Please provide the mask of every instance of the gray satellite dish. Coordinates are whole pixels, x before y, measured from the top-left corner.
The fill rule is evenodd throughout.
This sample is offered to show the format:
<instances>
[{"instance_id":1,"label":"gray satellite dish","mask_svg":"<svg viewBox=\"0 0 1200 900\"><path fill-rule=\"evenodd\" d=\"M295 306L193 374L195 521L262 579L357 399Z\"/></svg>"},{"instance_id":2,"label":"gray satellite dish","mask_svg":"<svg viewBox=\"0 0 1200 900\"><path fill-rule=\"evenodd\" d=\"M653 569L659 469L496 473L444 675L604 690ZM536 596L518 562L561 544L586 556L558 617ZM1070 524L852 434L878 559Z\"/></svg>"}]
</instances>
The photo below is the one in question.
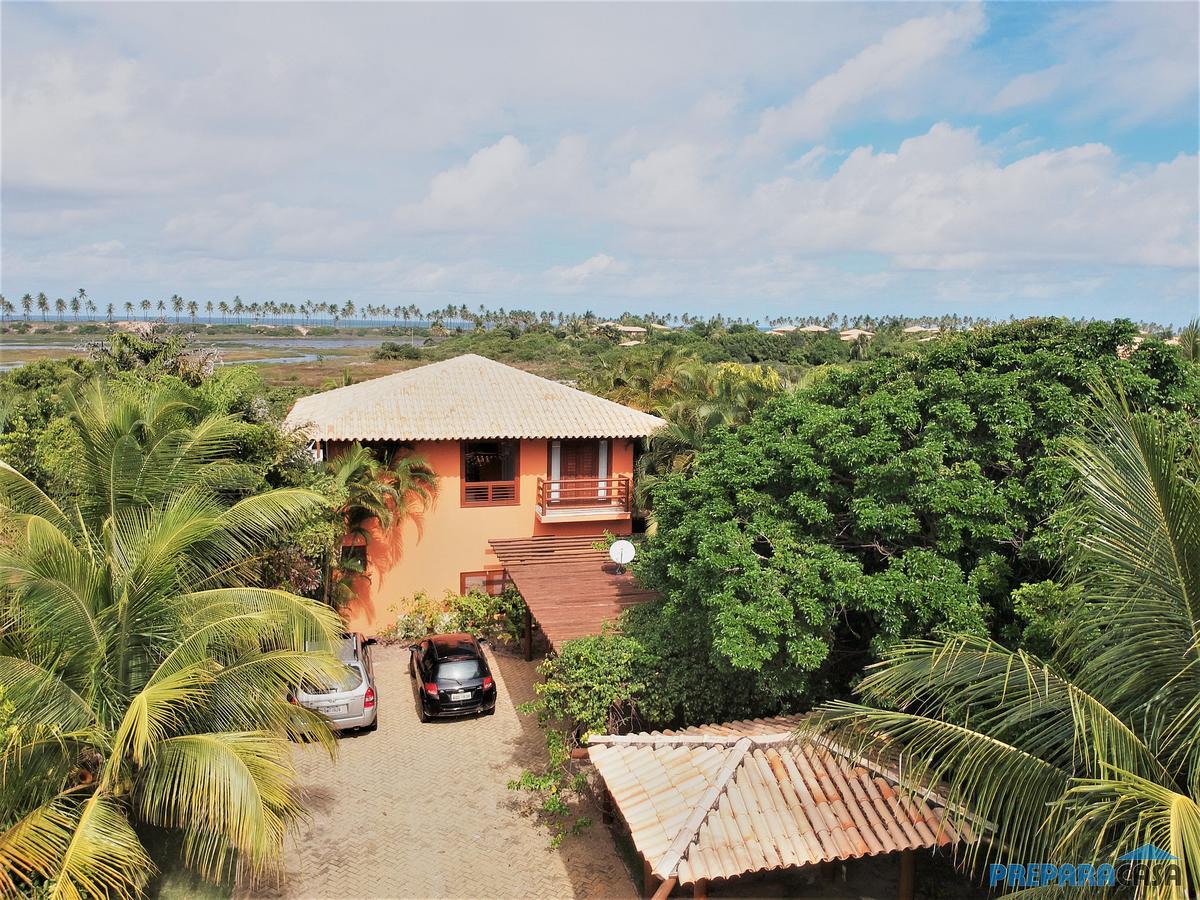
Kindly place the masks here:
<instances>
[{"instance_id":1,"label":"gray satellite dish","mask_svg":"<svg viewBox=\"0 0 1200 900\"><path fill-rule=\"evenodd\" d=\"M622 539L614 542L610 547L609 554L612 561L622 568L634 559L635 553L635 547L630 541Z\"/></svg>"}]
</instances>

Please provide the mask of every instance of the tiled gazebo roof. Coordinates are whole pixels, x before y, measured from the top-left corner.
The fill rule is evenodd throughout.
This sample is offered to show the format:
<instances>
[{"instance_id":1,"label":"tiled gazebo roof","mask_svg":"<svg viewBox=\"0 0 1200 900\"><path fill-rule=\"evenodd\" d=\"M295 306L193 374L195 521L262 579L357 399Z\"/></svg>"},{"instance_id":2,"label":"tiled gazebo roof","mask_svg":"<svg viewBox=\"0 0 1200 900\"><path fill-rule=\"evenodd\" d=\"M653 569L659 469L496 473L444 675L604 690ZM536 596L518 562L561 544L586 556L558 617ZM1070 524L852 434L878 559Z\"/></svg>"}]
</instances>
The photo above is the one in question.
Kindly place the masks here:
<instances>
[{"instance_id":1,"label":"tiled gazebo roof","mask_svg":"<svg viewBox=\"0 0 1200 900\"><path fill-rule=\"evenodd\" d=\"M797 737L803 716L782 717L694 727L678 732L596 736L589 740L589 754L630 830L635 845L660 879L675 878L683 884L737 876L749 873L945 845L974 838L964 824L961 831L943 817L943 809L936 797L908 800L886 770L824 739Z\"/></svg>"}]
</instances>

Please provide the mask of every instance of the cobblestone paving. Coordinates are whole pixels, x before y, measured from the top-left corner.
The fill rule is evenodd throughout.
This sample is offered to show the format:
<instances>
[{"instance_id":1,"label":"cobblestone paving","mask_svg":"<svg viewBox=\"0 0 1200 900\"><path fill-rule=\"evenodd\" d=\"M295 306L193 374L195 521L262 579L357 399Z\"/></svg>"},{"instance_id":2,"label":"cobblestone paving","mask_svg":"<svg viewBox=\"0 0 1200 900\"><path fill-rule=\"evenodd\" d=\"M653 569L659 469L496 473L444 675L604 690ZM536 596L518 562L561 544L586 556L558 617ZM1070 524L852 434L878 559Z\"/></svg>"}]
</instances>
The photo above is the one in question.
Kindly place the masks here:
<instances>
[{"instance_id":1,"label":"cobblestone paving","mask_svg":"<svg viewBox=\"0 0 1200 900\"><path fill-rule=\"evenodd\" d=\"M532 716L519 715L513 707L533 696L534 664L503 654L489 654L499 690L495 716L419 724L407 673L408 651L398 647L372 647L380 696L380 725L376 732L342 737L336 762L315 748L297 748L297 763L311 819L289 843L281 882L245 895L288 898L633 898L636 891L597 813L589 811L596 824L555 851L548 847L548 832L522 810L528 798L506 789L507 782L544 755L544 742Z\"/></svg>"}]
</instances>

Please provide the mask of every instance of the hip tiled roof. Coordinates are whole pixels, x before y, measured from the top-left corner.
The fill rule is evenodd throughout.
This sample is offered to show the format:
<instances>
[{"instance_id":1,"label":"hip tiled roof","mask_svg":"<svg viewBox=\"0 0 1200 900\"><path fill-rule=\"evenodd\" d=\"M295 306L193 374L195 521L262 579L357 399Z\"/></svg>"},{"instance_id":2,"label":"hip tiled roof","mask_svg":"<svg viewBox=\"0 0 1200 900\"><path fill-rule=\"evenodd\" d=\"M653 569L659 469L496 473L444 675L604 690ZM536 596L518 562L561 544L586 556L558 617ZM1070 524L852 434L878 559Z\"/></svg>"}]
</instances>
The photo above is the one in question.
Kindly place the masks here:
<instances>
[{"instance_id":1,"label":"hip tiled roof","mask_svg":"<svg viewBox=\"0 0 1200 900\"><path fill-rule=\"evenodd\" d=\"M824 739L797 733L804 716L781 717L694 727L677 732L595 736L589 740L589 754L629 828L634 844L660 878L677 877L680 883L739 876L749 873L949 844L974 838L964 824L948 822L936 797L910 798L884 770Z\"/></svg>"},{"instance_id":2,"label":"hip tiled roof","mask_svg":"<svg viewBox=\"0 0 1200 900\"><path fill-rule=\"evenodd\" d=\"M666 423L660 418L474 354L466 355L298 399L284 422L314 440L394 440L398 441L521 438L632 438L648 436Z\"/></svg>"}]
</instances>

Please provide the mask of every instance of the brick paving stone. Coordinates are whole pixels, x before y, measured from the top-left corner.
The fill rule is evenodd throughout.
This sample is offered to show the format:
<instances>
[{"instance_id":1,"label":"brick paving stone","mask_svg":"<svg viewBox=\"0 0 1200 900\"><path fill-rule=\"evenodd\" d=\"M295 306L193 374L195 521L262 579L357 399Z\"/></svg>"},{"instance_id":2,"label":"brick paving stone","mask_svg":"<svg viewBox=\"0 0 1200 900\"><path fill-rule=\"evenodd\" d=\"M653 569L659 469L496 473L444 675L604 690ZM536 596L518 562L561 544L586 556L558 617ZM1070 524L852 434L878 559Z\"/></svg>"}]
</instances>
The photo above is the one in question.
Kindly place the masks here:
<instances>
[{"instance_id":1,"label":"brick paving stone","mask_svg":"<svg viewBox=\"0 0 1200 900\"><path fill-rule=\"evenodd\" d=\"M536 665L503 653L488 652L499 693L495 716L419 723L408 675L408 651L398 647L372 647L380 698L380 724L376 732L341 737L336 762L315 747L298 747L295 754L309 818L289 841L281 875L275 883L239 890L240 897L287 898L548 898L634 898L637 892L596 810L586 810L596 824L551 850L548 831L524 812L527 796L508 790L507 783L526 767L544 759L544 743L533 717L519 714L514 706L533 697Z\"/></svg>"}]
</instances>

